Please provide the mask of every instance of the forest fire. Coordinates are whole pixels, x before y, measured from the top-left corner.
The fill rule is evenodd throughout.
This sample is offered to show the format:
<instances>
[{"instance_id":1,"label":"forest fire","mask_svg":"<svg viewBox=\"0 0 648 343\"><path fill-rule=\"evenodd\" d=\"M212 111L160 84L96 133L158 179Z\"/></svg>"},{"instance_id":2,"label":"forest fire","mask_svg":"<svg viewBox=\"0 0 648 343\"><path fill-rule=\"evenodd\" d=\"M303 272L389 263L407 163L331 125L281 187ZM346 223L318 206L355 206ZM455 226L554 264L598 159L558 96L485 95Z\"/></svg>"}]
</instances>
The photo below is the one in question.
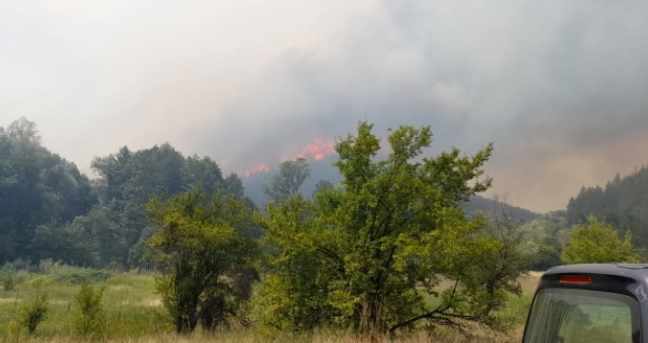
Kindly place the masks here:
<instances>
[{"instance_id":1,"label":"forest fire","mask_svg":"<svg viewBox=\"0 0 648 343\"><path fill-rule=\"evenodd\" d=\"M248 177L253 174L262 173L267 173L269 172L269 168L266 164L260 163L256 163L255 161L250 167L245 170L244 174Z\"/></svg>"},{"instance_id":2,"label":"forest fire","mask_svg":"<svg viewBox=\"0 0 648 343\"><path fill-rule=\"evenodd\" d=\"M333 145L320 138L316 138L313 143L306 146L296 157L303 158L312 157L316 160L321 160L325 157L336 153Z\"/></svg>"},{"instance_id":3,"label":"forest fire","mask_svg":"<svg viewBox=\"0 0 648 343\"><path fill-rule=\"evenodd\" d=\"M328 156L335 154L336 152L333 145L320 138L316 138L313 142L305 147L297 154L292 156L300 158L310 159L311 158L317 161L321 160ZM243 172L238 174L248 177L255 174L270 172L270 168L267 164L255 162Z\"/></svg>"}]
</instances>

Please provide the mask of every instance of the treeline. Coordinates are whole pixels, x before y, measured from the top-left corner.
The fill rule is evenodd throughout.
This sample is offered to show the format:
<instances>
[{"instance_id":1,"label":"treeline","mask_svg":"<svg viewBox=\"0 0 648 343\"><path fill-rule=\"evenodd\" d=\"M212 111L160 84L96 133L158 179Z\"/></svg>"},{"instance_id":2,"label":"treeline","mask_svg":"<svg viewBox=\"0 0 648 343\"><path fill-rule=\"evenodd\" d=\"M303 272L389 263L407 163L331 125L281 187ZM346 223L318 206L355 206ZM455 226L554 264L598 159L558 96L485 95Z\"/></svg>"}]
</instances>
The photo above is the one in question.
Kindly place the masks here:
<instances>
[{"instance_id":1,"label":"treeline","mask_svg":"<svg viewBox=\"0 0 648 343\"><path fill-rule=\"evenodd\" d=\"M312 194L302 195L300 186L311 173L307 160L285 161L263 191L272 201L261 211L245 196L241 181L235 174L224 178L217 164L208 158L185 157L168 145L132 152L127 147L110 156L95 158L91 166L100 176L91 182L74 166L42 147L34 124L22 118L0 133L2 170L1 177L3 255L2 262L20 258L36 261L49 258L76 265L117 268L147 261L161 274L156 280L164 305L178 332L191 332L200 324L206 331L234 321L246 324L245 313L254 282L261 281L255 290L260 328L268 333L309 332L322 327L349 330L374 338L427 324L466 329L469 322L505 329L513 320L501 313L510 294L522 295L518 277L534 264L536 249L530 250L519 222L495 211L490 216L466 216L461 204L490 187L491 179L483 176L483 165L490 157L494 146L489 145L472 156L464 156L456 148L435 158L418 158L431 144L431 128L400 127L387 138L392 151L386 159L376 159L381 140L372 133L373 125L361 121L356 132L336 142L337 161L333 164L343 178L339 185L321 181Z\"/></svg>"},{"instance_id":2,"label":"treeline","mask_svg":"<svg viewBox=\"0 0 648 343\"><path fill-rule=\"evenodd\" d=\"M578 195L570 200L567 207L566 217L571 225L585 222L589 216L593 216L610 224L618 231L621 237L626 231L632 233L632 240L635 245L642 247L648 247L648 168L643 166L625 177L617 175L603 187L583 187Z\"/></svg>"},{"instance_id":3,"label":"treeline","mask_svg":"<svg viewBox=\"0 0 648 343\"><path fill-rule=\"evenodd\" d=\"M539 216L492 199L491 210L466 215L465 204L490 187L493 180L484 176L483 167L493 152L492 143L470 157L455 149L432 158L422 158L423 151L431 146L431 128L404 126L392 131L388 138L391 154L377 160L381 139L372 133L373 125L361 121L355 133L339 139L336 144L337 160L333 165L341 176L341 183L319 182L311 194L302 194L299 187L312 175L307 159L281 162L278 171L262 189L271 202L261 210L246 196L241 179L233 173L224 178L218 165L208 157L184 156L167 144L134 152L125 147L108 156L94 158L92 167L99 177L91 181L73 165L42 146L34 123L21 119L0 131L0 264L17 259L36 261L49 259L79 266L117 269L148 264L157 271L156 286L177 333L190 333L199 325L208 332L222 325L248 325L252 302L263 335L304 332L325 328L363 334L371 341L409 329L442 326L468 331L472 323L505 330L525 316L503 312L510 295L522 295L519 276L533 268L544 269L564 262L636 261L640 252L627 240L614 239L615 231L590 217L587 225L573 225L586 217L573 217L575 200L570 201L570 209ZM616 182L603 195L628 186L642 172ZM511 213L524 214L526 222ZM595 252L586 247L602 247Z\"/></svg>"},{"instance_id":4,"label":"treeline","mask_svg":"<svg viewBox=\"0 0 648 343\"><path fill-rule=\"evenodd\" d=\"M207 194L226 193L245 201L242 180L235 173L224 177L218 165L208 157L184 156L168 144L134 152L123 146L116 154L94 158L92 168L100 176L95 180L90 180L78 170L77 166L43 147L35 124L23 118L5 128L0 128L0 263L21 259L36 261L49 258L70 264L89 267L131 267L140 265L144 244L154 232L145 215L143 207L153 195L165 194L170 196L193 189L199 184ZM246 200L247 206L254 207L252 202Z\"/></svg>"},{"instance_id":5,"label":"treeline","mask_svg":"<svg viewBox=\"0 0 648 343\"><path fill-rule=\"evenodd\" d=\"M520 224L503 213L467 218L461 204L490 187L491 179L483 176L483 165L490 158L493 146L489 145L472 156L464 156L457 149L417 162L418 158L431 144L431 128L400 127L388 137L392 152L386 159L375 159L381 140L372 133L372 125L361 122L357 132L339 140L335 146L338 158L334 165L342 176L341 184L320 183L312 196L299 193L299 186L310 174L308 163L302 159L284 162L264 191L272 200L263 214L248 209L235 197L217 196L210 199L200 188L166 199L153 198L146 208L155 227L147 252L163 276L157 279L157 286L178 333L191 332L199 325L208 330L236 321L245 322L245 302L251 297L250 284L259 279L253 304L260 322L259 328L263 337L327 329L358 333L373 342L385 336L424 327L447 326L465 331L475 323L498 329L508 328L523 316L502 313L510 294L522 295L518 277L534 263L535 250L529 248ZM248 230L258 225L263 229L263 239L253 239Z\"/></svg>"},{"instance_id":6,"label":"treeline","mask_svg":"<svg viewBox=\"0 0 648 343\"><path fill-rule=\"evenodd\" d=\"M0 128L0 263L21 259L35 261L48 258L74 265L99 268L108 266L128 268L141 266L144 249L154 230L145 215L143 207L154 196L171 196L186 192L200 186L205 194L213 195L220 192L244 200L249 208L256 209L255 203L246 197L242 180L235 174L224 176L217 163L208 157L184 156L168 144L133 152L126 147L108 156L95 158L91 165L98 177L92 180L80 173L76 166L43 147L35 123L22 118L4 129ZM555 212L541 216L530 211L481 197L476 194L458 201L466 213L492 212L497 205L513 218L525 223L528 238L540 256L533 269L542 269L559 264L562 247L569 239L569 229L577 220L565 220L565 212ZM278 171L262 189L267 198L275 202L300 192L300 185L312 175L306 160L298 159L280 164ZM328 181L320 181L307 197L313 199L314 195L336 186ZM255 228L256 237L261 235L260 228ZM570 202L569 214L573 217L573 207Z\"/></svg>"}]
</instances>

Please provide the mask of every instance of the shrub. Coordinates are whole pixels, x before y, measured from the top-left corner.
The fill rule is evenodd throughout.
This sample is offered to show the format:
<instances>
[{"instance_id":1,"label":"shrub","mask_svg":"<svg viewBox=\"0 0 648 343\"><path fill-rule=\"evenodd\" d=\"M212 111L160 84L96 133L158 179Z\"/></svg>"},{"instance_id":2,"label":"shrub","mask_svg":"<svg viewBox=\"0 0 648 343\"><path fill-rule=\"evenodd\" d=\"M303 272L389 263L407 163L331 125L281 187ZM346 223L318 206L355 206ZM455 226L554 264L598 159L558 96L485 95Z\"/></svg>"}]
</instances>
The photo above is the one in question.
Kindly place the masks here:
<instances>
[{"instance_id":1,"label":"shrub","mask_svg":"<svg viewBox=\"0 0 648 343\"><path fill-rule=\"evenodd\" d=\"M31 280L29 283L33 288L37 289L41 289L48 286L52 285L54 283L54 279L47 277L43 276L39 276Z\"/></svg>"},{"instance_id":2,"label":"shrub","mask_svg":"<svg viewBox=\"0 0 648 343\"><path fill-rule=\"evenodd\" d=\"M16 282L15 278L15 274L12 270L7 272L3 272L0 276L3 286L3 290L7 292L8 291L14 291Z\"/></svg>"},{"instance_id":3,"label":"shrub","mask_svg":"<svg viewBox=\"0 0 648 343\"><path fill-rule=\"evenodd\" d=\"M133 283L131 278L127 276L123 275L119 275L111 277L110 278L106 280L106 283L113 285L124 285L129 286Z\"/></svg>"},{"instance_id":4,"label":"shrub","mask_svg":"<svg viewBox=\"0 0 648 343\"><path fill-rule=\"evenodd\" d=\"M46 319L47 307L47 295L37 295L30 300L30 301L23 305L21 309L19 323L26 328L30 334L33 334L40 323Z\"/></svg>"},{"instance_id":5,"label":"shrub","mask_svg":"<svg viewBox=\"0 0 648 343\"><path fill-rule=\"evenodd\" d=\"M104 334L106 325L106 315L103 308L102 300L104 288L96 289L92 286L84 283L81 287L80 292L74 297L79 307L79 312L75 319L75 327L77 334L85 336L101 336Z\"/></svg>"},{"instance_id":6,"label":"shrub","mask_svg":"<svg viewBox=\"0 0 648 343\"><path fill-rule=\"evenodd\" d=\"M33 265L32 265L30 260L24 260L20 258L18 258L12 262L8 262L4 264L3 269L6 270L12 270L16 271L21 270L29 272L37 272L37 267Z\"/></svg>"},{"instance_id":7,"label":"shrub","mask_svg":"<svg viewBox=\"0 0 648 343\"><path fill-rule=\"evenodd\" d=\"M588 223L577 226L573 232L571 241L564 247L562 254L562 260L568 264L585 263L637 263L641 258L642 249L637 249L633 247L631 232L627 232L623 240L619 239L617 231L609 224L599 221L594 217L588 217Z\"/></svg>"},{"instance_id":8,"label":"shrub","mask_svg":"<svg viewBox=\"0 0 648 343\"><path fill-rule=\"evenodd\" d=\"M66 266L63 266L55 270L54 277L57 282L73 284L85 284L103 282L115 274L106 270L99 270L86 268L82 268Z\"/></svg>"},{"instance_id":9,"label":"shrub","mask_svg":"<svg viewBox=\"0 0 648 343\"><path fill-rule=\"evenodd\" d=\"M111 261L105 268L108 270L115 272L122 272L124 271L124 267L118 262L114 261Z\"/></svg>"},{"instance_id":10,"label":"shrub","mask_svg":"<svg viewBox=\"0 0 648 343\"><path fill-rule=\"evenodd\" d=\"M55 263L51 258L49 259L44 259L39 261L38 269L40 273L48 274L56 267L60 266L61 262L57 262Z\"/></svg>"},{"instance_id":11,"label":"shrub","mask_svg":"<svg viewBox=\"0 0 648 343\"><path fill-rule=\"evenodd\" d=\"M17 322L15 321L10 321L7 326L7 331L6 342L20 342L22 339L22 334L19 326Z\"/></svg>"}]
</instances>

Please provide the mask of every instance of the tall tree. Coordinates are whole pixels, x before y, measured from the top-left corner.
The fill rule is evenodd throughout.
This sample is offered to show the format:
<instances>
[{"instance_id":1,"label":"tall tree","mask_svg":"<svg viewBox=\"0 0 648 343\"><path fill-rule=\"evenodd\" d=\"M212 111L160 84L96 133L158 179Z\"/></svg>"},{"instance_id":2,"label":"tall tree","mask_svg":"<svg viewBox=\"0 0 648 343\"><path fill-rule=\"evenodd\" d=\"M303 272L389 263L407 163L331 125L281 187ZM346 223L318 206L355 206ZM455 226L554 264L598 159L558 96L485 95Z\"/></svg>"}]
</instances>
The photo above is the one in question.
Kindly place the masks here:
<instances>
[{"instance_id":1,"label":"tall tree","mask_svg":"<svg viewBox=\"0 0 648 343\"><path fill-rule=\"evenodd\" d=\"M118 153L94 159L92 166L100 175L100 179L95 183L103 206L109 208L111 213L108 217L114 222L111 227L119 231L120 243L128 252L108 259L118 261L127 261L132 265L137 265L143 253L143 243L151 237L151 230L146 228L151 224L146 220L143 206L154 196L168 195L173 196L200 186L210 196L226 188L238 194L243 193L242 184L237 184L235 179L224 180L219 166L208 157L191 156L186 158L169 144L164 144L147 149L132 152L126 147L121 148Z\"/></svg>"},{"instance_id":2,"label":"tall tree","mask_svg":"<svg viewBox=\"0 0 648 343\"><path fill-rule=\"evenodd\" d=\"M230 194L234 196L239 199L245 198L245 193L243 183L241 178L235 173L231 173L230 175L226 177L223 181L223 189L226 194Z\"/></svg>"},{"instance_id":3,"label":"tall tree","mask_svg":"<svg viewBox=\"0 0 648 343\"><path fill-rule=\"evenodd\" d=\"M164 201L153 198L147 207L151 222L155 225L156 230L150 242L149 254L162 274L156 281L158 290L162 296L163 302L173 319L178 333L187 333L193 331L201 320L205 329L209 329L232 316L237 316L237 305L243 297L250 296L249 283L236 283L241 280L253 280L253 270L249 267L259 251L257 241L249 236L246 231L253 225L251 214L244 201L237 200L232 196L226 197L220 194L209 201L208 196L198 189L185 193Z\"/></svg>"},{"instance_id":4,"label":"tall tree","mask_svg":"<svg viewBox=\"0 0 648 343\"><path fill-rule=\"evenodd\" d=\"M285 161L279 164L279 172L274 175L270 183L263 185L262 189L265 195L273 202L280 202L280 201L298 193L303 182L312 174L307 160L302 158L298 158L294 161Z\"/></svg>"},{"instance_id":5,"label":"tall tree","mask_svg":"<svg viewBox=\"0 0 648 343\"><path fill-rule=\"evenodd\" d=\"M37 256L34 243L36 228L42 225L48 225L57 228L63 223L87 212L97 202L91 191L89 179L79 172L76 166L41 146L41 138L35 124L22 117L0 133L0 263L19 257L31 259Z\"/></svg>"},{"instance_id":6,"label":"tall tree","mask_svg":"<svg viewBox=\"0 0 648 343\"><path fill-rule=\"evenodd\" d=\"M200 185L206 194L211 195L217 192L223 182L222 172L220 168L211 158L194 155L186 158L182 172L182 177L184 184L184 191L188 191Z\"/></svg>"},{"instance_id":7,"label":"tall tree","mask_svg":"<svg viewBox=\"0 0 648 343\"><path fill-rule=\"evenodd\" d=\"M392 152L384 161L374 161L380 147L380 139L371 132L373 126L363 121L358 127L357 135L350 135L335 144L339 159L335 164L344 178L340 190L331 190L318 194L316 203L305 201L299 195L277 205L269 204L267 219L260 221L267 232L268 243L280 249L272 263L273 271L266 279L264 292L269 310L264 319L266 324L281 329L308 329L325 324L353 327L372 338L403 327L411 327L421 320L443 325L459 325L460 319L492 324L489 312L503 305L502 283L495 284L492 296L483 294L477 285L481 276L473 272L473 265L477 260L493 253L499 245L495 239L475 237L478 228L483 225L483 221L467 222L460 205L476 193L486 190L492 182L489 178L481 179L483 165L492 153L491 145L471 157L461 156L458 149L443 153L435 158L421 157L423 150L431 145L431 128L400 127L388 137ZM424 295L438 294L438 275L443 275L463 287L452 287L442 292L440 305L431 306Z\"/></svg>"},{"instance_id":8,"label":"tall tree","mask_svg":"<svg viewBox=\"0 0 648 343\"><path fill-rule=\"evenodd\" d=\"M467 286L475 288L475 294L482 293L482 299L491 299L482 303L486 310L491 306L496 307L507 299L507 292L518 296L522 296L522 288L519 279L522 274L528 272L538 259L538 249L529 239L529 234L522 222L512 216L512 206L507 204L496 195L492 199L492 209L485 214L486 225L478 230L478 235L495 240L500 243L491 254L486 254L475 262L471 272L475 275Z\"/></svg>"}]
</instances>

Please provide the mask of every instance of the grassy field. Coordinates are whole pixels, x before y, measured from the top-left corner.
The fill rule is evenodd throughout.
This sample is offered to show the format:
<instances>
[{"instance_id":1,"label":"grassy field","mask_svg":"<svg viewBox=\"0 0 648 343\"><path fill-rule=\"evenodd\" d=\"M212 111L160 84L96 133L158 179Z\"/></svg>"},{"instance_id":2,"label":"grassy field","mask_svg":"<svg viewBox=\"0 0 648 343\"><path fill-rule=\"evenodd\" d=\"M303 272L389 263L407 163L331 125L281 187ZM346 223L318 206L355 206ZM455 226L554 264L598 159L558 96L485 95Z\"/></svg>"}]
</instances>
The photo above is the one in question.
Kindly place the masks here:
<instances>
[{"instance_id":1,"label":"grassy field","mask_svg":"<svg viewBox=\"0 0 648 343\"><path fill-rule=\"evenodd\" d=\"M78 311L74 296L80 291L80 281L84 277L84 270L74 270L67 267L61 267L45 275L22 272L13 275L16 284L14 290L6 291L0 287L0 342L81 342L86 340L75 334L75 317ZM190 337L179 337L175 335L162 307L159 297L155 293L154 280L152 276L133 273L114 273L114 275L100 275L95 277L101 279L93 284L104 289L104 308L107 314L106 342L196 342L250 342L268 341L257 336L251 331L233 330L204 336L199 331ZM37 329L35 335L30 335L16 322L23 304L36 294L47 295L49 308L46 319ZM524 289L523 297L511 297L506 311L519 315L526 312L540 275L535 273L520 279ZM410 343L435 342L466 342L466 339L449 330L440 330L431 338L424 334L405 338L400 341ZM321 343L334 342L358 342L355 337L343 337L325 333L320 333L303 339L291 338L291 341L297 341ZM506 334L493 334L482 332L480 342L519 342L522 329L518 328Z\"/></svg>"}]
</instances>

